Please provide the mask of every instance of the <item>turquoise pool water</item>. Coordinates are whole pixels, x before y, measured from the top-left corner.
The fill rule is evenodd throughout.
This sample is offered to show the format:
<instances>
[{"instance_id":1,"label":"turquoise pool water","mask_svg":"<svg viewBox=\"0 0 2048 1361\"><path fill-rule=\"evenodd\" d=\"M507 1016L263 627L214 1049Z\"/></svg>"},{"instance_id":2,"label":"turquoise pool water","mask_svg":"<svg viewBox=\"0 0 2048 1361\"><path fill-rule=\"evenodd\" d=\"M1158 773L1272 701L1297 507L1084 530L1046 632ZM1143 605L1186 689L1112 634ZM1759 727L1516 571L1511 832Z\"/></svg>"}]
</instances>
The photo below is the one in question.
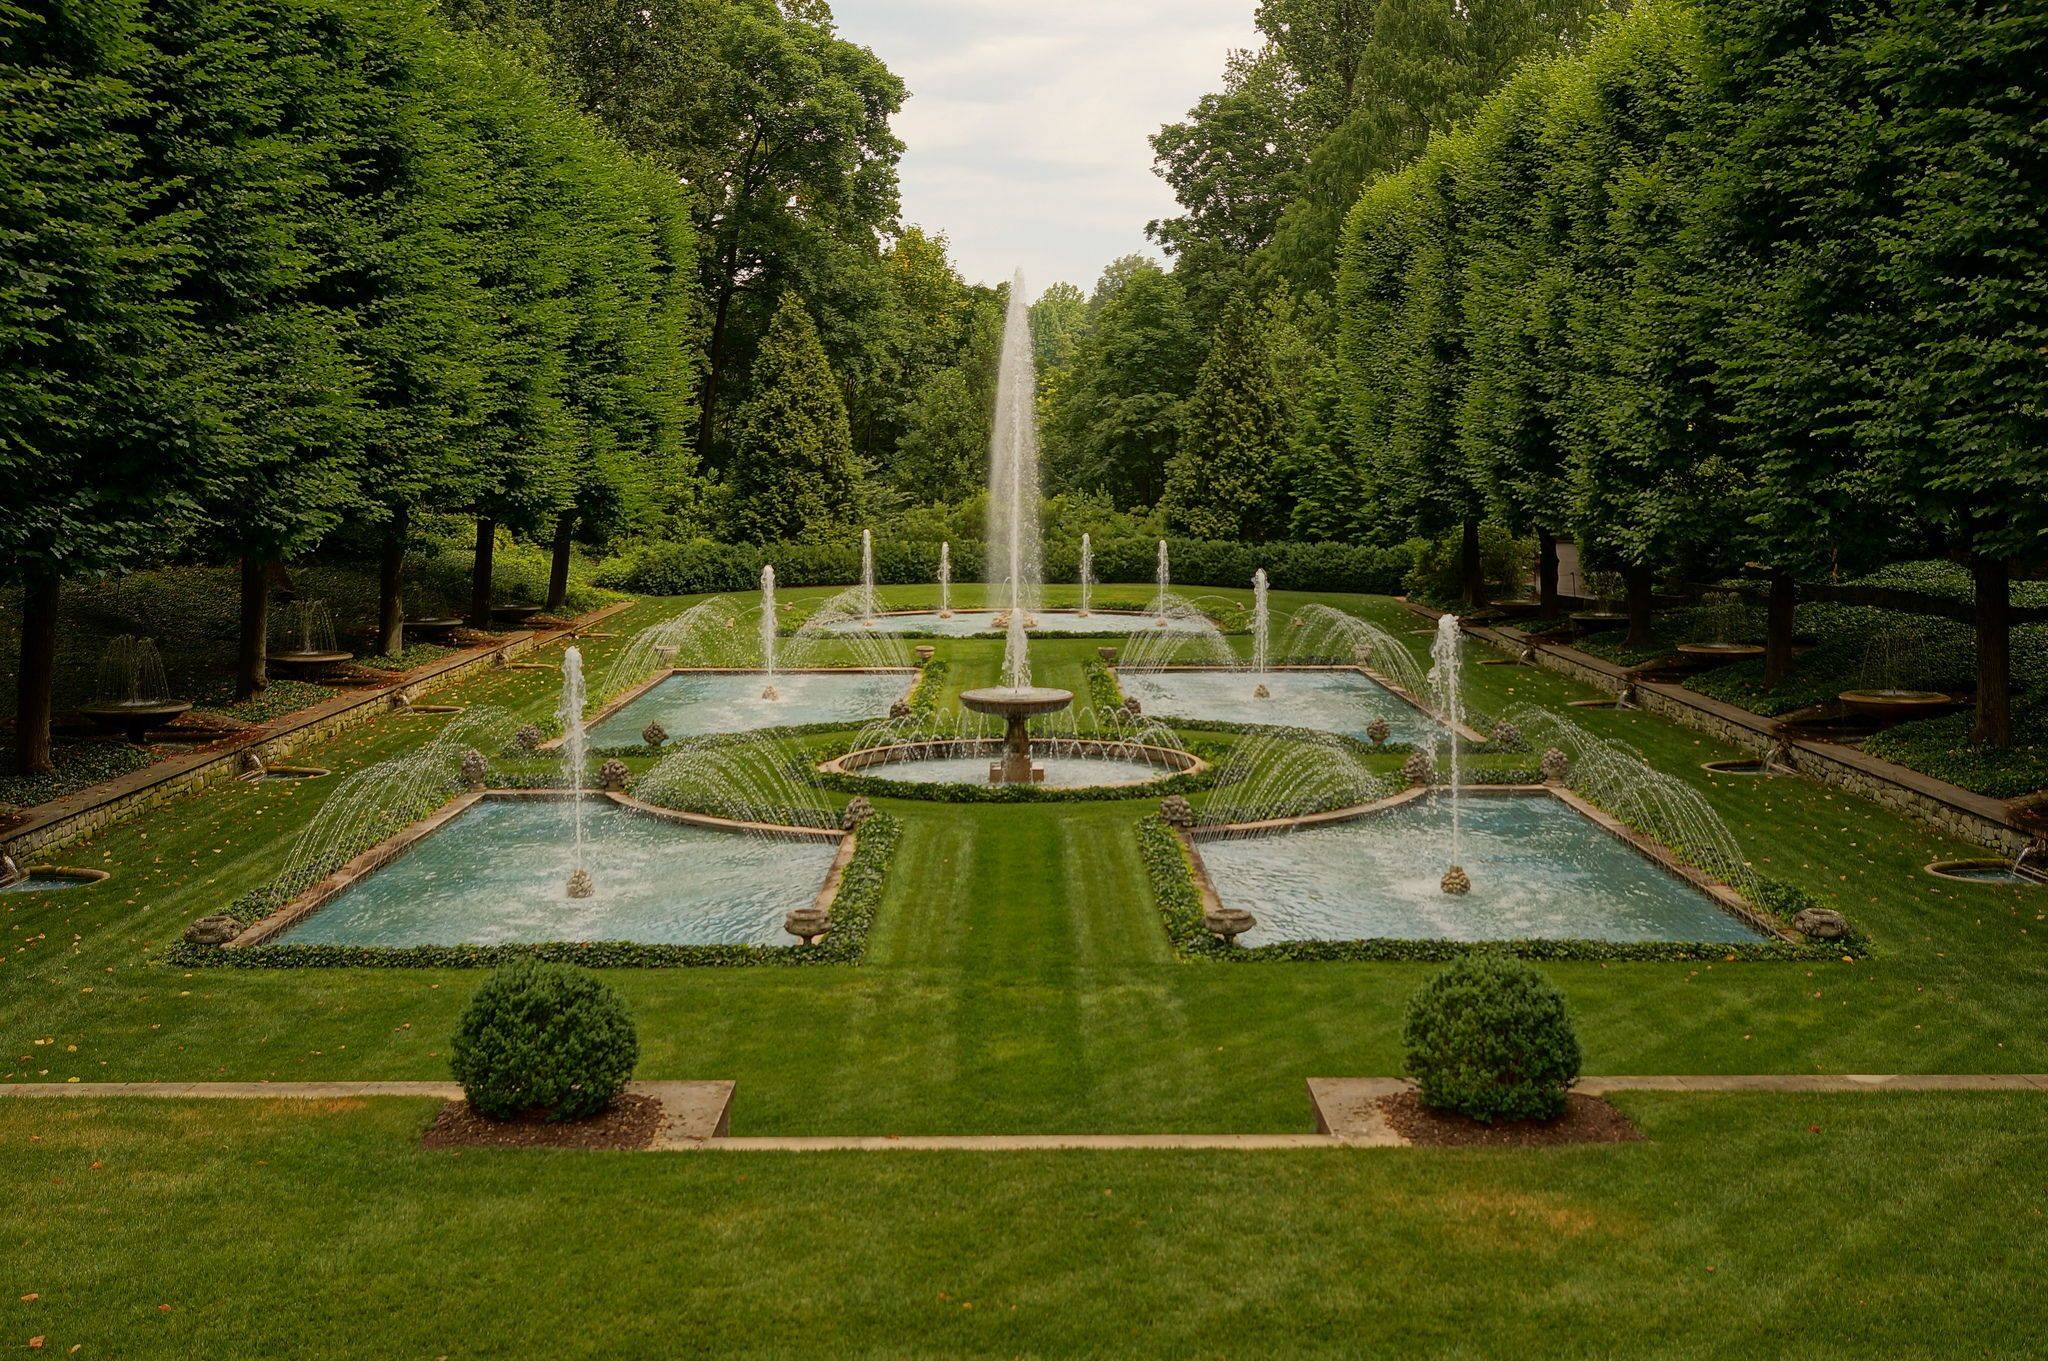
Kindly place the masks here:
<instances>
[{"instance_id":1,"label":"turquoise pool water","mask_svg":"<svg viewBox=\"0 0 2048 1361\"><path fill-rule=\"evenodd\" d=\"M672 823L593 799L585 802L585 862L597 889L591 899L571 900L564 889L572 869L570 804L563 800L483 799L274 939L282 943L387 946L582 941L791 944L780 923L789 910L810 904L823 884L837 845L822 841L781 841Z\"/></svg>"},{"instance_id":2,"label":"turquoise pool water","mask_svg":"<svg viewBox=\"0 0 2048 1361\"><path fill-rule=\"evenodd\" d=\"M47 892L80 887L91 881L67 876L48 874L30 873L0 886L0 893L33 892Z\"/></svg>"},{"instance_id":3,"label":"turquoise pool water","mask_svg":"<svg viewBox=\"0 0 2048 1361\"><path fill-rule=\"evenodd\" d=\"M1374 717L1387 719L1391 742L1418 741L1434 726L1425 715L1369 678L1354 671L1270 671L1258 676L1247 672L1197 671L1119 671L1118 678L1125 695L1138 699L1146 715L1202 720L1290 725L1364 738ZM1254 690L1263 681L1272 697L1255 699Z\"/></svg>"},{"instance_id":4,"label":"turquoise pool water","mask_svg":"<svg viewBox=\"0 0 2048 1361\"><path fill-rule=\"evenodd\" d=\"M995 624L995 610L956 611L951 618L941 619L936 611L877 615L870 628L860 620L839 620L820 625L821 633L909 633L955 636L1002 632ZM1044 634L1077 633L1096 634L1158 632L1194 633L1203 631L1205 621L1185 618L1169 618L1166 628L1159 629L1152 615L1093 613L1083 618L1076 611L1048 610L1033 613L1037 626L1030 631Z\"/></svg>"},{"instance_id":5,"label":"turquoise pool water","mask_svg":"<svg viewBox=\"0 0 2048 1361\"><path fill-rule=\"evenodd\" d=\"M1473 883L1469 895L1443 894L1439 882L1450 857L1450 811L1441 799L1424 800L1357 821L1287 833L1201 843L1201 853L1221 901L1253 912L1259 924L1240 941L1252 946L1285 940L1386 938L1471 940L1594 939L1621 941L1742 942L1763 938L1697 890L1547 794L1471 796L1465 800L1460 858Z\"/></svg>"},{"instance_id":6,"label":"turquoise pool water","mask_svg":"<svg viewBox=\"0 0 2048 1361\"><path fill-rule=\"evenodd\" d=\"M850 726L887 715L891 704L905 696L914 678L910 673L848 674L778 672L771 679L779 698L765 701L761 694L771 678L759 672L727 674L673 674L588 730L592 747L635 745L649 722L657 719L670 735L679 737L825 722L842 722Z\"/></svg>"},{"instance_id":7,"label":"turquoise pool water","mask_svg":"<svg viewBox=\"0 0 2048 1361\"><path fill-rule=\"evenodd\" d=\"M1142 761L1103 757L1043 755L1033 758L1045 771L1044 786L1067 787L1142 783L1166 778L1175 772ZM859 773L879 778L914 783L952 783L985 784L994 755L914 758L866 766Z\"/></svg>"}]
</instances>

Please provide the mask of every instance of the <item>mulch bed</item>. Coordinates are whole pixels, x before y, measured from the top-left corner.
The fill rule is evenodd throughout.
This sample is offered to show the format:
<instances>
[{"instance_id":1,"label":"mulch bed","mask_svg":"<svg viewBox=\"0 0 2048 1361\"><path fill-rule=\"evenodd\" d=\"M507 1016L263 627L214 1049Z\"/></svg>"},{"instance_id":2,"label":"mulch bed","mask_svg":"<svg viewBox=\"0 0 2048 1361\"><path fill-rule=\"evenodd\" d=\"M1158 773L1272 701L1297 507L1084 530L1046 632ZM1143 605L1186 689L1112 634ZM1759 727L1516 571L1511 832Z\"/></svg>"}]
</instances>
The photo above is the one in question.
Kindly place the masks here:
<instances>
[{"instance_id":1,"label":"mulch bed","mask_svg":"<svg viewBox=\"0 0 2048 1361\"><path fill-rule=\"evenodd\" d=\"M536 1112L507 1121L492 1121L472 1112L466 1101L453 1101L444 1106L421 1139L424 1148L557 1148L635 1150L649 1148L662 1125L662 1106L656 1097L640 1094L623 1094L606 1111L594 1117L565 1121L549 1121Z\"/></svg>"},{"instance_id":2,"label":"mulch bed","mask_svg":"<svg viewBox=\"0 0 2048 1361\"><path fill-rule=\"evenodd\" d=\"M1436 1111L1424 1106L1418 1094L1411 1091L1380 1098L1379 1109L1395 1131L1416 1146L1520 1147L1641 1141L1643 1135L1626 1115L1604 1099L1579 1094L1568 1094L1566 1109L1558 1119L1548 1122L1522 1121L1488 1125L1459 1114Z\"/></svg>"}]
</instances>

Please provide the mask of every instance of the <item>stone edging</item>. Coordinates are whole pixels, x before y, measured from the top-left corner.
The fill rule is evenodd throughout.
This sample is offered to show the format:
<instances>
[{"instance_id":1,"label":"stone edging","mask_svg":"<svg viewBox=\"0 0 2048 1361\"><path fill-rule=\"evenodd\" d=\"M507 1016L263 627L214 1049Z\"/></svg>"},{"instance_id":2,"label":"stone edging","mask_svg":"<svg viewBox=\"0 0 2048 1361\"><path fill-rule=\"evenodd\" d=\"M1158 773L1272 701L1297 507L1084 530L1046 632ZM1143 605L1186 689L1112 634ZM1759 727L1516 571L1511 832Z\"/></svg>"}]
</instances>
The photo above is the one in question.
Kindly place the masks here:
<instances>
[{"instance_id":1,"label":"stone edging","mask_svg":"<svg viewBox=\"0 0 2048 1361\"><path fill-rule=\"evenodd\" d=\"M2011 823L2008 801L1981 795L1841 744L1780 734L1775 721L1670 682L1636 679L1623 667L1576 648L1523 633L1512 626L1469 625L1466 634L1512 656L1531 655L1547 669L1617 697L1633 688L1636 705L1648 712L1712 736L1748 754L1772 760L1798 774L1807 775L1961 839L2017 856L2033 840L2032 834ZM1418 602L1402 600L1409 611L1432 619L1443 613Z\"/></svg>"},{"instance_id":2,"label":"stone edging","mask_svg":"<svg viewBox=\"0 0 2048 1361\"><path fill-rule=\"evenodd\" d=\"M585 797L606 800L643 816L728 832L759 833L790 840L827 840L839 842L839 849L813 905L827 910L836 896L843 870L853 851L856 836L845 830L738 821L647 804L619 791L549 789L490 789L468 791L367 849L298 894L281 907L245 928L225 948L241 948L261 944L308 916L361 878L391 862L412 846L436 832L482 800L562 800Z\"/></svg>"},{"instance_id":3,"label":"stone edging","mask_svg":"<svg viewBox=\"0 0 2048 1361\"><path fill-rule=\"evenodd\" d=\"M636 601L625 599L579 617L566 628L517 632L492 646L467 649L379 685L356 688L276 721L247 728L208 750L174 756L31 809L25 822L0 836L0 849L20 861L72 843L170 800L198 792L218 780L239 775L244 757L253 753L268 764L392 710L395 701L436 690L524 654L580 634L591 625L631 607Z\"/></svg>"}]
</instances>

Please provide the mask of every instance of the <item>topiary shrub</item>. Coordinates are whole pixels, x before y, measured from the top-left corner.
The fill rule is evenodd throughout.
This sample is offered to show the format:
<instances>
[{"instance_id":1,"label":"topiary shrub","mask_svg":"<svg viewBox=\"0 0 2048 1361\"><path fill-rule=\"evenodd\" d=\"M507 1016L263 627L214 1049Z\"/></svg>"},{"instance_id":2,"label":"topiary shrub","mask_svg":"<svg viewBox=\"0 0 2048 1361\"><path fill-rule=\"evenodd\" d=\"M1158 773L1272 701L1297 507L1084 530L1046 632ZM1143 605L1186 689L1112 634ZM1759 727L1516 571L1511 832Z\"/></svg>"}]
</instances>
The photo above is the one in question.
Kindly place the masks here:
<instances>
[{"instance_id":1,"label":"topiary shrub","mask_svg":"<svg viewBox=\"0 0 2048 1361\"><path fill-rule=\"evenodd\" d=\"M499 969L474 993L452 1042L451 1067L472 1108L488 1118L503 1120L536 1110L553 1120L579 1118L601 1112L623 1090L638 1060L637 1038L629 1011L616 992L593 973L565 965L523 959Z\"/></svg>"},{"instance_id":2,"label":"topiary shrub","mask_svg":"<svg viewBox=\"0 0 2048 1361\"><path fill-rule=\"evenodd\" d=\"M1404 1071L1416 1080L1423 1104L1486 1122L1555 1118L1564 1108L1567 1091L1579 1075L1583 1055L1561 994L1539 970L1511 956L1480 951L1460 959L1433 977L1411 1001L1406 1025Z\"/></svg>"}]
</instances>

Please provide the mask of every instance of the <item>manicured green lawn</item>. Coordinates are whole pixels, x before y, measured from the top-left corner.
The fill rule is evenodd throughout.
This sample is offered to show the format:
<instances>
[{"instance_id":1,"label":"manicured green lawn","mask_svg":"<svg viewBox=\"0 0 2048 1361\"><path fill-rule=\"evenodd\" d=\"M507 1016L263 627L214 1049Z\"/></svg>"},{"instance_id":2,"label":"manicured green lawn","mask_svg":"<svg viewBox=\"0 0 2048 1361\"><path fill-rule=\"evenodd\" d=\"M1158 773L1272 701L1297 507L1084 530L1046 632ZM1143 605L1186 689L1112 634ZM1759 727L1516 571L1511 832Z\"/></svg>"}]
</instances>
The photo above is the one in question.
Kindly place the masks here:
<instances>
[{"instance_id":1,"label":"manicured green lawn","mask_svg":"<svg viewBox=\"0 0 2048 1361\"><path fill-rule=\"evenodd\" d=\"M2048 1344L2037 1292L2048 1257L2040 1096L1970 1093L1803 1096L1633 1094L1622 1100L1650 1138L1641 1144L1540 1151L1345 1150L1268 1153L447 1154L417 1148L429 1102L0 1102L0 1155L11 1192L0 1205L5 1261L0 1349L45 1337L44 1355L152 1357L1003 1356L2024 1357Z\"/></svg>"},{"instance_id":2,"label":"manicured green lawn","mask_svg":"<svg viewBox=\"0 0 2048 1361\"><path fill-rule=\"evenodd\" d=\"M1396 1072L1402 1008L1429 968L1394 964L1223 965L1169 957L1136 851L1135 824L1153 802L960 806L889 800L906 832L862 967L614 972L642 1029L642 1077L736 1078L735 1133L1306 1130L1310 1118L1301 1080L1312 1074ZM1837 904L1874 938L1870 957L1818 964L1569 964L1549 968L1576 1008L1592 1072L2048 1071L2048 893L1938 881L1919 872L1926 860L1971 849L1804 780L1709 777L1697 764L1727 752L1643 713L1572 710L1588 727L1622 738L1705 791L1760 866ZM477 975L460 971L175 971L154 962L189 921L261 883L334 781L227 785L115 829L61 858L114 871L99 887L0 899L0 1073L17 1080L444 1077L446 1038ZM299 758L346 771L406 749L440 720L390 716ZM1540 670L1473 666L1468 671L1472 706L1496 712L1517 701L1557 705L1581 692ZM466 686L459 698L544 716L558 680L550 671L499 671ZM1080 691L1094 639L1035 644L1039 678ZM995 677L998 640L946 641L953 690ZM646 601L587 649L594 669L637 628L679 607ZM1325 598L1363 610L1398 632L1420 626L1391 603ZM885 591L892 604L929 603L928 592ZM1276 613L1310 598L1276 594Z\"/></svg>"}]
</instances>

